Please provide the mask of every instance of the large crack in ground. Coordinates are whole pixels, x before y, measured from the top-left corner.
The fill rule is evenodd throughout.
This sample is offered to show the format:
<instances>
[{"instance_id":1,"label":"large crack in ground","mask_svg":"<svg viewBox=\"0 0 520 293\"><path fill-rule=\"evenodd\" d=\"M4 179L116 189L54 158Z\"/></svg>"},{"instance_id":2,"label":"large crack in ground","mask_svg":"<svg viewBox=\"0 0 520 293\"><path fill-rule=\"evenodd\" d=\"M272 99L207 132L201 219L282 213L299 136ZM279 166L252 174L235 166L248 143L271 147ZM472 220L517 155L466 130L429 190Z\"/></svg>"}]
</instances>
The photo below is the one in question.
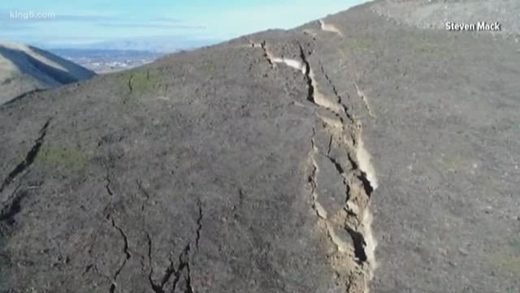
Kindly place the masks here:
<instances>
[{"instance_id":1,"label":"large crack in ground","mask_svg":"<svg viewBox=\"0 0 520 293\"><path fill-rule=\"evenodd\" d=\"M192 249L192 242L190 241L186 244L178 256L177 263L174 259L170 259L168 267L165 270L162 276L158 281L153 279L153 272L154 274L152 253L153 241L149 233L146 233L148 248L148 254L149 268L148 280L152 289L155 293L176 292L182 279L184 282L184 286L182 293L194 293L195 291L192 284L191 260L198 251L202 228L203 212L202 203L199 199L197 202L198 214L196 221L195 240L194 238L195 245L195 249L191 255ZM166 287L171 282L171 289L168 291Z\"/></svg>"},{"instance_id":2,"label":"large crack in ground","mask_svg":"<svg viewBox=\"0 0 520 293\"><path fill-rule=\"evenodd\" d=\"M15 222L15 217L22 209L22 201L29 196L29 191L22 188L22 183L18 183L2 203L2 207L0 211L0 235L6 235L11 230L12 226ZM49 118L40 129L38 138L34 142L31 148L28 152L23 160L18 164L15 167L6 177L3 181L0 187L0 194L4 192L10 185L18 179L27 175L29 169L36 159L44 143L48 128L52 119L53 118Z\"/></svg>"},{"instance_id":3,"label":"large crack in ground","mask_svg":"<svg viewBox=\"0 0 520 293\"><path fill-rule=\"evenodd\" d=\"M181 293L195 293L192 283L192 278L191 261L194 256L198 252L202 229L203 213L203 207L201 199L197 200L197 208L198 214L195 221L196 223L193 240L188 242L178 255L177 260L170 258L169 263L161 277L157 280L153 279L154 271L152 252L153 246L153 240L151 234L145 231L147 247L148 267L149 267L148 276L148 281L152 291L156 293L179 292L175 290L182 290ZM117 224L112 211L109 211L105 217L111 226L121 237L123 243L122 248L123 258L115 271L110 278L111 284L109 288L110 293L115 293L118 286L118 280L125 267L132 258L132 254L129 245L129 240L127 234L121 226ZM145 188L140 180L136 180L137 185L139 192L143 195L144 200L140 211L144 211L146 203L151 196ZM106 165L105 185L105 189L108 195L115 196L115 194L111 187L111 183L108 165ZM141 265L144 271L145 266L144 261L146 257L141 260ZM92 269L91 266L88 270Z\"/></svg>"},{"instance_id":4,"label":"large crack in ground","mask_svg":"<svg viewBox=\"0 0 520 293\"><path fill-rule=\"evenodd\" d=\"M327 23L323 20L319 20L321 30L328 32L330 32L336 34L341 37L343 37L344 36L341 30L336 27L335 25L328 23Z\"/></svg>"},{"instance_id":5,"label":"large crack in ground","mask_svg":"<svg viewBox=\"0 0 520 293\"><path fill-rule=\"evenodd\" d=\"M105 164L105 187L106 191L110 196L114 196L114 192L112 190L112 186L111 188L112 183L110 173L110 169L107 162L107 164Z\"/></svg>"},{"instance_id":6,"label":"large crack in ground","mask_svg":"<svg viewBox=\"0 0 520 293\"><path fill-rule=\"evenodd\" d=\"M0 193L4 191L4 189L14 181L18 175L22 173L32 165L36 158L44 142L47 132L49 126L52 119L53 118L49 118L44 124L42 128L41 128L39 132L39 137L35 141L33 145L29 151L26 155L23 161L18 164L7 176L0 187Z\"/></svg>"},{"instance_id":7,"label":"large crack in ground","mask_svg":"<svg viewBox=\"0 0 520 293\"><path fill-rule=\"evenodd\" d=\"M375 118L375 116L369 103L368 98L365 93L361 90L357 83L354 83L354 85L356 89L357 95L359 96L363 103L370 117Z\"/></svg>"},{"instance_id":8,"label":"large crack in ground","mask_svg":"<svg viewBox=\"0 0 520 293\"><path fill-rule=\"evenodd\" d=\"M109 289L109 293L114 293L116 289L117 285L117 279L129 260L131 259L132 255L130 252L129 247L128 237L124 231L121 227L117 225L113 217L112 217L110 213L107 217L111 224L113 228L117 230L119 234L120 234L123 241L123 246L122 251L124 255L123 261L121 263L118 268L115 272L112 279L112 283Z\"/></svg>"},{"instance_id":9,"label":"large crack in ground","mask_svg":"<svg viewBox=\"0 0 520 293\"><path fill-rule=\"evenodd\" d=\"M113 215L113 211L107 206L108 211L105 217L112 229L116 230L121 237L123 245L121 250L123 254L123 258L121 262L114 273L111 278L111 284L109 288L109 292L113 293L116 291L118 284L118 278L122 272L125 267L132 257L129 246L129 242L127 234L120 225L117 224L115 219ZM114 192L111 187L110 169L107 163L105 166L106 175L105 173L105 190L111 197L115 196Z\"/></svg>"},{"instance_id":10,"label":"large crack in ground","mask_svg":"<svg viewBox=\"0 0 520 293\"><path fill-rule=\"evenodd\" d=\"M325 152L319 149L315 141L316 132L314 128L311 140L311 152L309 156L309 170L308 181L310 186L312 207L318 218L318 222L323 229L328 239L337 247L337 254L335 258L347 262L354 259L354 271L343 263L336 263L337 272L345 282L347 293L369 292L369 282L372 278L376 267L375 250L377 244L372 232L372 216L369 206L371 196L378 185L375 170L371 163L371 157L364 145L362 138L362 129L361 122L357 121L344 103L335 85L320 62L320 72L324 77L335 96L335 100L323 95L319 90L319 85L308 57L312 53L306 53L302 45L298 45L300 60L274 56L269 50L267 43L264 41L259 44L252 42L252 48L262 48L264 56L272 67L277 64L284 64L301 72L304 76L307 88L307 95L306 99L320 109L332 113L331 117L316 112L330 138ZM324 156L331 162L341 177L347 191L344 208L335 213L329 213L320 202L318 175L320 171L317 156ZM331 155L333 145L342 147L347 153L345 161ZM347 243L337 232L345 231L351 236L352 244ZM341 34L332 27L321 22L322 29ZM349 166L341 162L349 162Z\"/></svg>"}]
</instances>

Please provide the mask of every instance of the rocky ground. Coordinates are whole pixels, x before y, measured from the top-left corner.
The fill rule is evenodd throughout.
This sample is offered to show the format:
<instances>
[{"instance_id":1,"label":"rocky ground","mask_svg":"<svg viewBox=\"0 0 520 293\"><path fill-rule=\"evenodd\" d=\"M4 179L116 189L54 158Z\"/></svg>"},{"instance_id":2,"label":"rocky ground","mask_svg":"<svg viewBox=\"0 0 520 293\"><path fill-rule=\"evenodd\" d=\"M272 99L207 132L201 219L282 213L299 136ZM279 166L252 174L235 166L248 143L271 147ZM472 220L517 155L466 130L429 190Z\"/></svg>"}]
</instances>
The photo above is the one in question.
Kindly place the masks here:
<instances>
[{"instance_id":1,"label":"rocky ground","mask_svg":"<svg viewBox=\"0 0 520 293\"><path fill-rule=\"evenodd\" d=\"M289 31L266 31L207 48L172 55L139 69L96 77L89 81L28 95L0 108L0 201L0 292L373 292L516 292L520 286L520 228L518 186L520 158L520 83L520 47L514 39L483 32L453 32L423 27L381 14L381 5L427 5L420 2L382 2L369 3Z\"/></svg>"}]
</instances>

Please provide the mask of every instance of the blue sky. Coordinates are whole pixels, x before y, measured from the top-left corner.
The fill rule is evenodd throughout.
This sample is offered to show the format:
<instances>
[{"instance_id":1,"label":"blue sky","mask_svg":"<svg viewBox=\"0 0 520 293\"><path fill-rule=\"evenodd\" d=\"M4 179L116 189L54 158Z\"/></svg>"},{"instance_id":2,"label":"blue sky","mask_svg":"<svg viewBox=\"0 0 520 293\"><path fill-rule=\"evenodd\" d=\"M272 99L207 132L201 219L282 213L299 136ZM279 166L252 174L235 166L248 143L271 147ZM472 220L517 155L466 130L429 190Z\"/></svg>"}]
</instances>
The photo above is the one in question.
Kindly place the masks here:
<instances>
[{"instance_id":1,"label":"blue sky","mask_svg":"<svg viewBox=\"0 0 520 293\"><path fill-rule=\"evenodd\" d=\"M145 1L125 0L0 0L0 39L34 44L48 48L53 47L78 47L123 42L130 44L134 42L169 42L181 47L187 47L216 42L270 28L291 28L320 17L343 10L366 1L358 0L187 0L149 0Z\"/></svg>"}]
</instances>

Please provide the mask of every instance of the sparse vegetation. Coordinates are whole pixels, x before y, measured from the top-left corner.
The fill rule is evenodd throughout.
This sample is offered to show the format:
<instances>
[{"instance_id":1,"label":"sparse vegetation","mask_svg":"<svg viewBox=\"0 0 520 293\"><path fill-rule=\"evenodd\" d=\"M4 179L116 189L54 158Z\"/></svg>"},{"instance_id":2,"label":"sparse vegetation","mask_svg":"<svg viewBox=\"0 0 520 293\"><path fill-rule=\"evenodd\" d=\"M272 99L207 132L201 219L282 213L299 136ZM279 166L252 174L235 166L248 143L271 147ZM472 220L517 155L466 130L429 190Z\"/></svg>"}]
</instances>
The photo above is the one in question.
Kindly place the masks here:
<instances>
[{"instance_id":1,"label":"sparse vegetation","mask_svg":"<svg viewBox=\"0 0 520 293\"><path fill-rule=\"evenodd\" d=\"M86 166L88 159L86 154L82 151L80 149L64 147L52 146L44 146L40 152L37 161L43 164L58 168L64 168L71 171L78 171L82 169Z\"/></svg>"},{"instance_id":2,"label":"sparse vegetation","mask_svg":"<svg viewBox=\"0 0 520 293\"><path fill-rule=\"evenodd\" d=\"M159 71L155 70L143 69L139 69L137 70L133 70L121 73L119 76L119 80L121 89L122 97L122 103L127 104L140 99L145 96L150 92L154 91L163 84L164 78Z\"/></svg>"}]
</instances>

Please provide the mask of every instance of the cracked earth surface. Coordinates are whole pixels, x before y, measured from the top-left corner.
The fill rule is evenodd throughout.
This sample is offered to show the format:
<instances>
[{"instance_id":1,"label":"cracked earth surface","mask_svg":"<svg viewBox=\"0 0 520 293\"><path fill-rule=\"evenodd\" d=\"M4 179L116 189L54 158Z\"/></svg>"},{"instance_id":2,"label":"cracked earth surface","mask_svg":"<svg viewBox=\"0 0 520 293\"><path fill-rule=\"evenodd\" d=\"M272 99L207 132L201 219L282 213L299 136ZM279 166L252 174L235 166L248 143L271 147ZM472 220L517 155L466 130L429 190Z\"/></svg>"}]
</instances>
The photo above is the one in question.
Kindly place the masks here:
<instances>
[{"instance_id":1,"label":"cracked earth surface","mask_svg":"<svg viewBox=\"0 0 520 293\"><path fill-rule=\"evenodd\" d=\"M518 45L507 39L495 39L489 36L450 35L434 29L423 30L381 16L375 2L313 22L289 31L273 30L238 38L216 46L172 55L147 66L52 90L32 93L0 107L0 292L349 292L513 292L518 285L518 211L517 186L519 154L518 117Z\"/></svg>"}]
</instances>

